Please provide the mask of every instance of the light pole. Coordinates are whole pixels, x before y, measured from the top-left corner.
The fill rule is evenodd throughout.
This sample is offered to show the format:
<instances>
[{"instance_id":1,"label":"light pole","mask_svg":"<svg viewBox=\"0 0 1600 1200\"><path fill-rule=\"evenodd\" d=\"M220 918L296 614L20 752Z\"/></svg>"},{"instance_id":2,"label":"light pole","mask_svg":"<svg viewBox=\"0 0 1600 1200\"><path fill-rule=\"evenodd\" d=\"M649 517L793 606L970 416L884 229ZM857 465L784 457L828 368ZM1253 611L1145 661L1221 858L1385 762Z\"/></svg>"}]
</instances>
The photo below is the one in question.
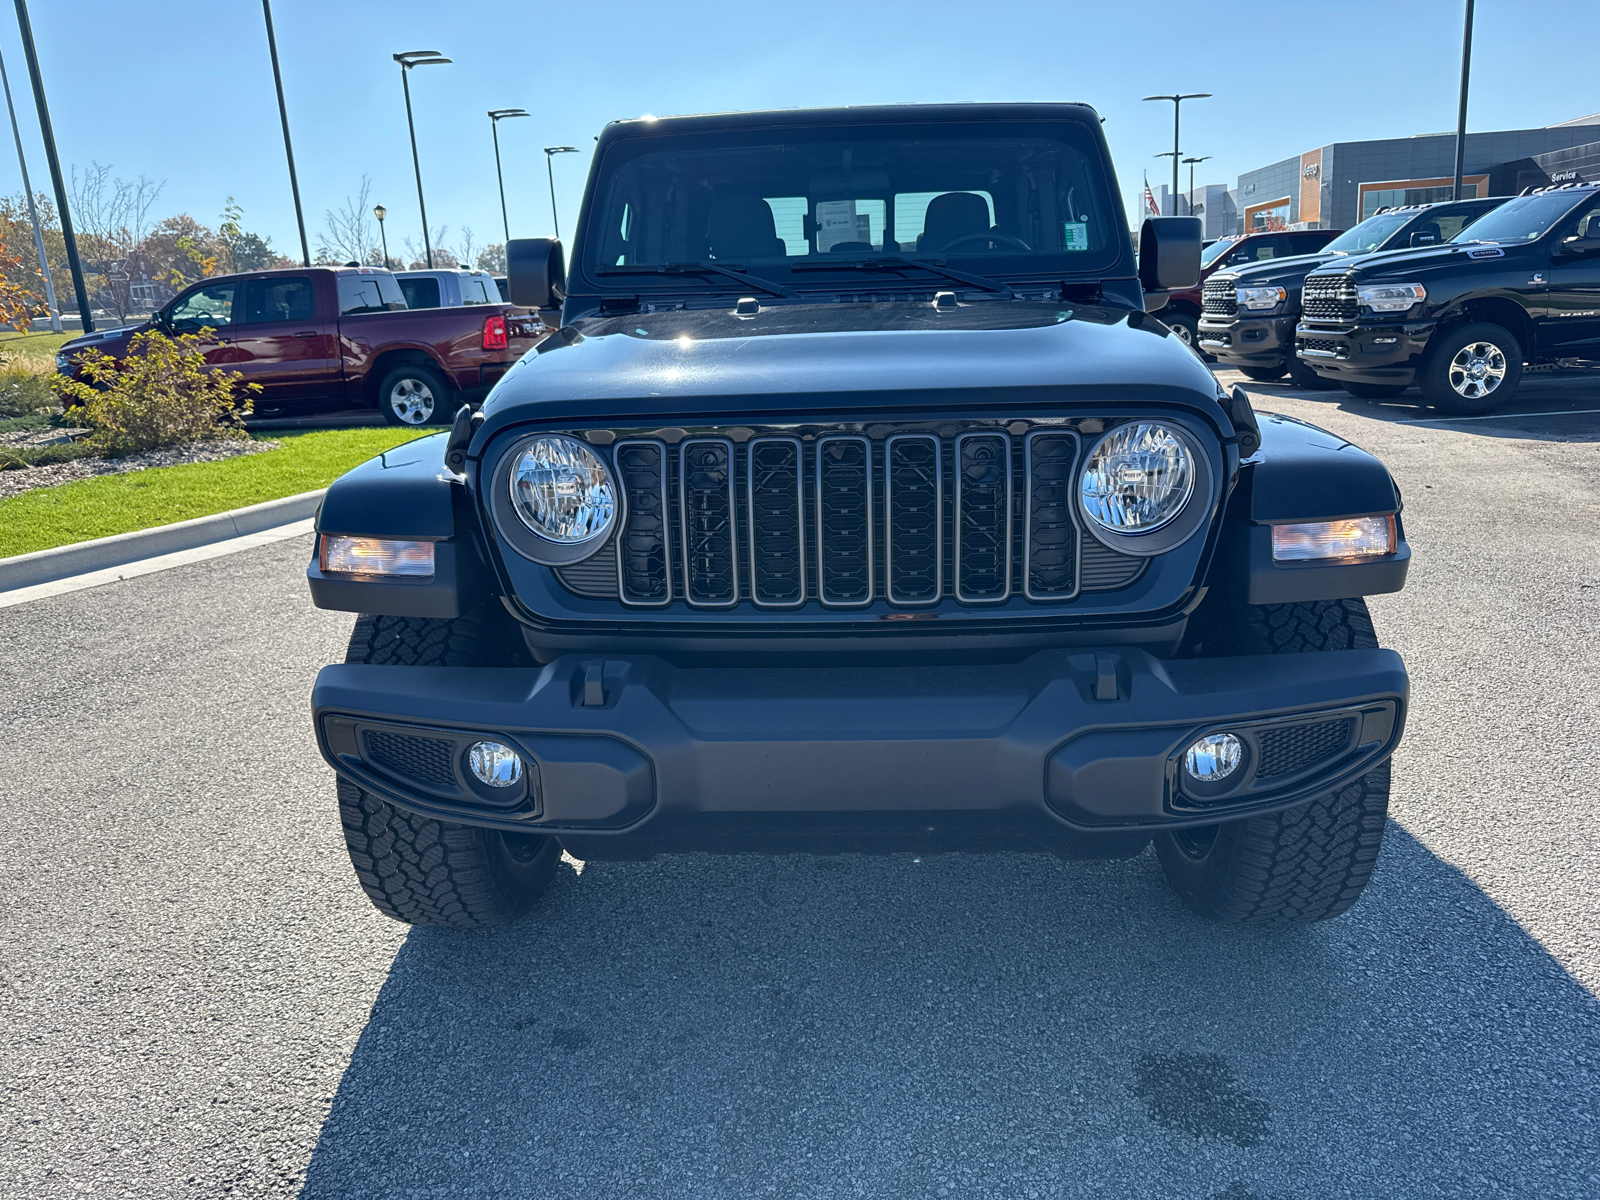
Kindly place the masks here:
<instances>
[{"instance_id":1,"label":"light pole","mask_svg":"<svg viewBox=\"0 0 1600 1200\"><path fill-rule=\"evenodd\" d=\"M1466 0L1457 131L1455 150L1453 199L1458 200L1462 199L1464 155L1471 51L1474 11L1474 0Z\"/></svg>"},{"instance_id":2,"label":"light pole","mask_svg":"<svg viewBox=\"0 0 1600 1200\"><path fill-rule=\"evenodd\" d=\"M52 331L56 333L62 333L61 319L50 273L35 197L31 188L18 125L3 59L0 57L0 81L4 86L5 96L16 143L20 171L29 206L39 266L44 284Z\"/></svg>"},{"instance_id":3,"label":"light pole","mask_svg":"<svg viewBox=\"0 0 1600 1200\"><path fill-rule=\"evenodd\" d=\"M296 211L299 236L302 245L303 265L309 269L311 264L291 142L286 106L269 0L263 0L264 16L282 126L292 193Z\"/></svg>"},{"instance_id":4,"label":"light pole","mask_svg":"<svg viewBox=\"0 0 1600 1200\"><path fill-rule=\"evenodd\" d=\"M560 153L576 152L576 148L571 146L558 146L554 147L546 147L544 151L547 157L547 172L549 179L552 208L552 218L555 231L555 237L559 239L559 224L553 180L553 155Z\"/></svg>"},{"instance_id":5,"label":"light pole","mask_svg":"<svg viewBox=\"0 0 1600 1200\"><path fill-rule=\"evenodd\" d=\"M1209 160L1213 156L1202 156L1200 157L1191 157L1181 160L1190 167L1189 215L1194 215L1194 170L1196 164Z\"/></svg>"},{"instance_id":6,"label":"light pole","mask_svg":"<svg viewBox=\"0 0 1600 1200\"><path fill-rule=\"evenodd\" d=\"M26 0L15 0L24 54L28 66L48 164L56 197L66 252L82 323L83 333L94 332L91 309L71 221L64 180L61 171L26 4Z\"/></svg>"},{"instance_id":7,"label":"light pole","mask_svg":"<svg viewBox=\"0 0 1600 1200\"><path fill-rule=\"evenodd\" d=\"M506 207L501 159L498 143L498 120L502 119L532 116L526 110L518 108L491 110L487 113L491 120L494 142L497 175L502 213L505 241L509 243L509 226Z\"/></svg>"},{"instance_id":8,"label":"light pole","mask_svg":"<svg viewBox=\"0 0 1600 1200\"><path fill-rule=\"evenodd\" d=\"M447 64L453 61L436 51L415 51L393 54L393 59L401 66L403 86L419 201L426 261L430 270L433 266L430 235L425 205L409 90L409 70L414 66Z\"/></svg>"},{"instance_id":9,"label":"light pole","mask_svg":"<svg viewBox=\"0 0 1600 1200\"><path fill-rule=\"evenodd\" d=\"M1179 148L1179 127L1181 104L1185 99L1208 98L1213 94L1207 93L1156 95L1143 97L1143 101L1170 101L1174 103L1174 150L1171 155L1173 162L1172 187L1174 214L1176 215L1176 198L1179 188L1179 165L1181 152Z\"/></svg>"},{"instance_id":10,"label":"light pole","mask_svg":"<svg viewBox=\"0 0 1600 1200\"><path fill-rule=\"evenodd\" d=\"M386 213L385 207L380 204L375 206L373 212L380 226L380 236L383 252L383 265L385 269L391 269L389 255L387 250L386 231L384 224Z\"/></svg>"}]
</instances>

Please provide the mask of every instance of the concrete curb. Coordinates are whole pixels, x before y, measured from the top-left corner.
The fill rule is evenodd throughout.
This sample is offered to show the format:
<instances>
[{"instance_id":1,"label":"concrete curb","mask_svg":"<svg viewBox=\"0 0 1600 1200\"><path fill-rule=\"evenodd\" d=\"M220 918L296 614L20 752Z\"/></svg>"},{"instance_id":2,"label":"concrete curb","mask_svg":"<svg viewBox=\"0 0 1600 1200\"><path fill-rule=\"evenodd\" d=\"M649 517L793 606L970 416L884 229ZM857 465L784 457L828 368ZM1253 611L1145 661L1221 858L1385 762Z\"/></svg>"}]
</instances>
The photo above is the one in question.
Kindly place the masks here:
<instances>
[{"instance_id":1,"label":"concrete curb","mask_svg":"<svg viewBox=\"0 0 1600 1200\"><path fill-rule=\"evenodd\" d=\"M317 490L196 519L40 551L0 560L0 593L45 583L268 530L314 516L326 489Z\"/></svg>"}]
</instances>

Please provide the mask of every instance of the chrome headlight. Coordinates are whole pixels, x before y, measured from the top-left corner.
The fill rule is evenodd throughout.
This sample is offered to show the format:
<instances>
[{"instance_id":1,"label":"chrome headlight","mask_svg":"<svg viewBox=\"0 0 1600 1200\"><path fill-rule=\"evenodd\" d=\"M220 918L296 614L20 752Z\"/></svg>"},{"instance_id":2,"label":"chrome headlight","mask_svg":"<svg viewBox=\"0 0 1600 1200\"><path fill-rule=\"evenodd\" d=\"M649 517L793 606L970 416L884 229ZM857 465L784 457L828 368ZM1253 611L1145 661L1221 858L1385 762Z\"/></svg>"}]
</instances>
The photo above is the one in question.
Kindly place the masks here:
<instances>
[{"instance_id":1,"label":"chrome headlight","mask_svg":"<svg viewBox=\"0 0 1600 1200\"><path fill-rule=\"evenodd\" d=\"M1399 283L1395 284L1374 284L1357 286L1357 296L1360 304L1373 312L1403 312L1424 301L1427 295L1425 287L1420 283Z\"/></svg>"},{"instance_id":2,"label":"chrome headlight","mask_svg":"<svg viewBox=\"0 0 1600 1200\"><path fill-rule=\"evenodd\" d=\"M1079 481L1081 505L1088 518L1110 534L1139 535L1150 533L1170 523L1184 509L1195 489L1196 461L1185 440L1171 427L1155 422L1136 422L1118 428L1107 434L1095 447Z\"/></svg>"},{"instance_id":3,"label":"chrome headlight","mask_svg":"<svg viewBox=\"0 0 1600 1200\"><path fill-rule=\"evenodd\" d=\"M1278 306L1286 299L1286 290L1281 287L1238 287L1236 291L1237 306L1251 310L1267 310Z\"/></svg>"},{"instance_id":4,"label":"chrome headlight","mask_svg":"<svg viewBox=\"0 0 1600 1200\"><path fill-rule=\"evenodd\" d=\"M617 516L617 488L607 465L591 448L574 438L549 434L531 440L518 453L510 469L509 482L513 510L524 525L540 537L562 546L581 546L606 536Z\"/></svg>"}]
</instances>

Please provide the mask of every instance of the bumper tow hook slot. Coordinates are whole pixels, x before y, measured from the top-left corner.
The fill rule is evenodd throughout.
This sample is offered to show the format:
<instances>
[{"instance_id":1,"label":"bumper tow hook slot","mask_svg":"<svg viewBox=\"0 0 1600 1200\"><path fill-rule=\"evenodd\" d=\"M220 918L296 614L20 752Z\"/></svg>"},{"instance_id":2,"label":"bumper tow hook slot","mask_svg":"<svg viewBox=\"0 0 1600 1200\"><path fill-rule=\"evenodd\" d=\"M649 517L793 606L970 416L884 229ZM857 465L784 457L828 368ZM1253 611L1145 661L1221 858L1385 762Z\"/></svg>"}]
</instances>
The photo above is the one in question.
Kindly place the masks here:
<instances>
[{"instance_id":1,"label":"bumper tow hook slot","mask_svg":"<svg viewBox=\"0 0 1600 1200\"><path fill-rule=\"evenodd\" d=\"M1119 698L1119 687L1117 675L1117 660L1114 655L1101 653L1095 656L1097 677L1094 692L1096 701L1115 700Z\"/></svg>"},{"instance_id":2,"label":"bumper tow hook slot","mask_svg":"<svg viewBox=\"0 0 1600 1200\"><path fill-rule=\"evenodd\" d=\"M596 661L587 664L585 670L582 706L587 707L605 706L605 692L603 682L604 662Z\"/></svg>"}]
</instances>

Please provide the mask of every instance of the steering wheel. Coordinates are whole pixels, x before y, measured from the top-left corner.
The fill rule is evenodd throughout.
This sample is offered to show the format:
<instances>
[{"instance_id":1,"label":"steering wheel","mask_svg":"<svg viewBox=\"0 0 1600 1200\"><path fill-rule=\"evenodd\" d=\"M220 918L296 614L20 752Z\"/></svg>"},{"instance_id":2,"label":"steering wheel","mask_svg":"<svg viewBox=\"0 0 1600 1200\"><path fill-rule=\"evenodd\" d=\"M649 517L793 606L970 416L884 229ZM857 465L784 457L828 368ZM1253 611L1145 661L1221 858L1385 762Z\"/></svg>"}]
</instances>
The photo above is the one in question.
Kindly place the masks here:
<instances>
[{"instance_id":1,"label":"steering wheel","mask_svg":"<svg viewBox=\"0 0 1600 1200\"><path fill-rule=\"evenodd\" d=\"M962 236L940 248L939 253L947 254L966 243L973 242L997 242L1032 254L1032 247L1020 238L1000 232L989 231Z\"/></svg>"}]
</instances>

